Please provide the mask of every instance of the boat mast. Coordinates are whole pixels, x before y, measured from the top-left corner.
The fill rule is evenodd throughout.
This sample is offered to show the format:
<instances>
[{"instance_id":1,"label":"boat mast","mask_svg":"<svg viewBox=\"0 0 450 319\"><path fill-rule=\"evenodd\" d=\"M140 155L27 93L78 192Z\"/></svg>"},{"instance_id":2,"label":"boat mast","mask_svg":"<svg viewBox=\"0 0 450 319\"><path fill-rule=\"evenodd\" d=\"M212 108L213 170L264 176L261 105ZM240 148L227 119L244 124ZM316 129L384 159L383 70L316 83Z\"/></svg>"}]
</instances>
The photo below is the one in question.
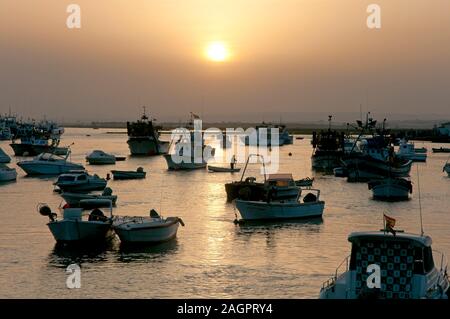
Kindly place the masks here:
<instances>
[{"instance_id":1,"label":"boat mast","mask_svg":"<svg viewBox=\"0 0 450 319\"><path fill-rule=\"evenodd\" d=\"M419 204L420 219L421 235L422 236L424 235L423 226L422 210L421 199L420 181L419 172L419 165L416 164L417 172L418 186Z\"/></svg>"}]
</instances>

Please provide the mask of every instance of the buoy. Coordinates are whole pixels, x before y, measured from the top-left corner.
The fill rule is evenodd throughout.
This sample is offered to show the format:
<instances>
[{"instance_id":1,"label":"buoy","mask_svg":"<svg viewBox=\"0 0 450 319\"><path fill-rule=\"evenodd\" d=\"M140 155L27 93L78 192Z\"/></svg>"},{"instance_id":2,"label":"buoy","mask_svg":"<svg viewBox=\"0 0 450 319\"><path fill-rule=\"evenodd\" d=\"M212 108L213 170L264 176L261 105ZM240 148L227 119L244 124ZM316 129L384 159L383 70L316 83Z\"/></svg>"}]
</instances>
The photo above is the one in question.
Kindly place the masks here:
<instances>
[{"instance_id":1,"label":"buoy","mask_svg":"<svg viewBox=\"0 0 450 319\"><path fill-rule=\"evenodd\" d=\"M292 156L292 153L290 151L288 155L291 156Z\"/></svg>"}]
</instances>

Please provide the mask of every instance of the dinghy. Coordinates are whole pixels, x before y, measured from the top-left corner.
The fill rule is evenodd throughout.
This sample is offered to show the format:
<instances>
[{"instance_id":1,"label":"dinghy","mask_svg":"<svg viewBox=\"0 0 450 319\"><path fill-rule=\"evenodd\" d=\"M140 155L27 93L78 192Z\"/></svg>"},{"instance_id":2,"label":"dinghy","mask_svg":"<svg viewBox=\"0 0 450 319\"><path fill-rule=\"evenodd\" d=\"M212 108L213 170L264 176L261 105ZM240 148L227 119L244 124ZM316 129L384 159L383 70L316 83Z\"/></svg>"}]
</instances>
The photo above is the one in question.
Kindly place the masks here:
<instances>
[{"instance_id":1,"label":"dinghy","mask_svg":"<svg viewBox=\"0 0 450 319\"><path fill-rule=\"evenodd\" d=\"M296 180L295 182L296 186L303 187L311 187L313 185L314 179L314 178L307 177L305 178L300 180Z\"/></svg>"},{"instance_id":2,"label":"dinghy","mask_svg":"<svg viewBox=\"0 0 450 319\"><path fill-rule=\"evenodd\" d=\"M240 168L222 167L208 165L208 170L212 172L239 172L240 170Z\"/></svg>"},{"instance_id":3,"label":"dinghy","mask_svg":"<svg viewBox=\"0 0 450 319\"><path fill-rule=\"evenodd\" d=\"M320 200L320 191L315 189L308 190L308 194L303 197L301 188L296 201L247 201L236 199L236 206L242 218L241 221L256 220L292 219L301 218L321 217L323 213L325 202ZM315 195L310 190L316 193Z\"/></svg>"},{"instance_id":4,"label":"dinghy","mask_svg":"<svg viewBox=\"0 0 450 319\"><path fill-rule=\"evenodd\" d=\"M184 225L183 221L177 217L170 217L164 218L159 215L156 211L152 209L149 217L137 216L125 216L115 217L113 224L113 228L123 244L149 244L165 242L176 237L179 224Z\"/></svg>"},{"instance_id":5,"label":"dinghy","mask_svg":"<svg viewBox=\"0 0 450 319\"><path fill-rule=\"evenodd\" d=\"M115 206L117 199L117 195L112 195L112 191L110 187L106 187L102 193L98 194L88 194L68 192L63 192L61 195L66 202L68 204L72 207L82 207L86 208L87 206L102 207L101 205L107 200L111 201L112 205ZM81 201L85 201L82 204Z\"/></svg>"},{"instance_id":6,"label":"dinghy","mask_svg":"<svg viewBox=\"0 0 450 319\"><path fill-rule=\"evenodd\" d=\"M111 202L108 200L110 208L110 215L108 218L100 209L96 208L86 215L82 208L63 208L63 214L62 219L58 219L57 213L52 212L48 205L43 204L39 205L38 210L41 215L48 217L50 221L47 224L54 238L58 243L69 244L77 244L81 243L92 244L99 244L113 237L112 224L112 211Z\"/></svg>"},{"instance_id":7,"label":"dinghy","mask_svg":"<svg viewBox=\"0 0 450 319\"><path fill-rule=\"evenodd\" d=\"M138 179L142 179L146 177L146 173L143 169L142 167L138 167L136 171L128 171L112 170L113 178L115 180L119 180Z\"/></svg>"}]
</instances>

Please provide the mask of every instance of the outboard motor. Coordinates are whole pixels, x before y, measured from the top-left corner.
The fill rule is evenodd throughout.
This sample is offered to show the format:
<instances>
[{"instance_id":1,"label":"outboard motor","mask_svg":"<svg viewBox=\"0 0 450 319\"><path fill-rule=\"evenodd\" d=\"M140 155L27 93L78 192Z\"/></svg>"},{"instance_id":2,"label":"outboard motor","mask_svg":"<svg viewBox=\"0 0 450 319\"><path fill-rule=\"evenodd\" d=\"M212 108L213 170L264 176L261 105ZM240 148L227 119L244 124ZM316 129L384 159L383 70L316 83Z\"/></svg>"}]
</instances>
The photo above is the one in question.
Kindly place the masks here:
<instances>
[{"instance_id":1,"label":"outboard motor","mask_svg":"<svg viewBox=\"0 0 450 319\"><path fill-rule=\"evenodd\" d=\"M45 204L40 204L38 208L39 213L43 216L47 216L50 220L52 222L54 222L56 220L57 214L52 212L49 206Z\"/></svg>"},{"instance_id":2,"label":"outboard motor","mask_svg":"<svg viewBox=\"0 0 450 319\"><path fill-rule=\"evenodd\" d=\"M150 212L150 217L153 218L160 218L160 215L155 211L157 210L151 209Z\"/></svg>"}]
</instances>

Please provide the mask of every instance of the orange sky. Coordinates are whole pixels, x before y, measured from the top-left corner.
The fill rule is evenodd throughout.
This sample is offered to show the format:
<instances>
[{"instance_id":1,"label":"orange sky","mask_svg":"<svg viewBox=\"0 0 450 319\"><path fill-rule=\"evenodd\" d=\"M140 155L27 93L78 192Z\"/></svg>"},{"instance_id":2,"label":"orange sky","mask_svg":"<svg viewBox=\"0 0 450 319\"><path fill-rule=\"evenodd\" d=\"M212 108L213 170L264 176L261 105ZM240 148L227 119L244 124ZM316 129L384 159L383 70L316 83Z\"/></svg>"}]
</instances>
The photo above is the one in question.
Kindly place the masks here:
<instances>
[{"instance_id":1,"label":"orange sky","mask_svg":"<svg viewBox=\"0 0 450 319\"><path fill-rule=\"evenodd\" d=\"M450 0L421 1L417 0L374 1L346 0L243 0L239 1L193 0L185 1L163 0L70 0L1 0L0 5L0 112L6 112L9 106L23 115L52 117L61 120L120 120L138 117L141 105L148 105L156 117L162 119L186 119L188 111L202 112L206 119L238 119L240 111L255 115L255 120L262 120L262 113L298 113L301 120L301 112L359 112L359 104L375 112L450 114L450 40ZM224 41L231 50L230 61L215 64L204 57L205 46L212 41ZM366 8L372 2L382 6L382 30L369 30L366 25ZM66 5L77 2L81 7L81 30L66 29Z\"/></svg>"}]
</instances>

